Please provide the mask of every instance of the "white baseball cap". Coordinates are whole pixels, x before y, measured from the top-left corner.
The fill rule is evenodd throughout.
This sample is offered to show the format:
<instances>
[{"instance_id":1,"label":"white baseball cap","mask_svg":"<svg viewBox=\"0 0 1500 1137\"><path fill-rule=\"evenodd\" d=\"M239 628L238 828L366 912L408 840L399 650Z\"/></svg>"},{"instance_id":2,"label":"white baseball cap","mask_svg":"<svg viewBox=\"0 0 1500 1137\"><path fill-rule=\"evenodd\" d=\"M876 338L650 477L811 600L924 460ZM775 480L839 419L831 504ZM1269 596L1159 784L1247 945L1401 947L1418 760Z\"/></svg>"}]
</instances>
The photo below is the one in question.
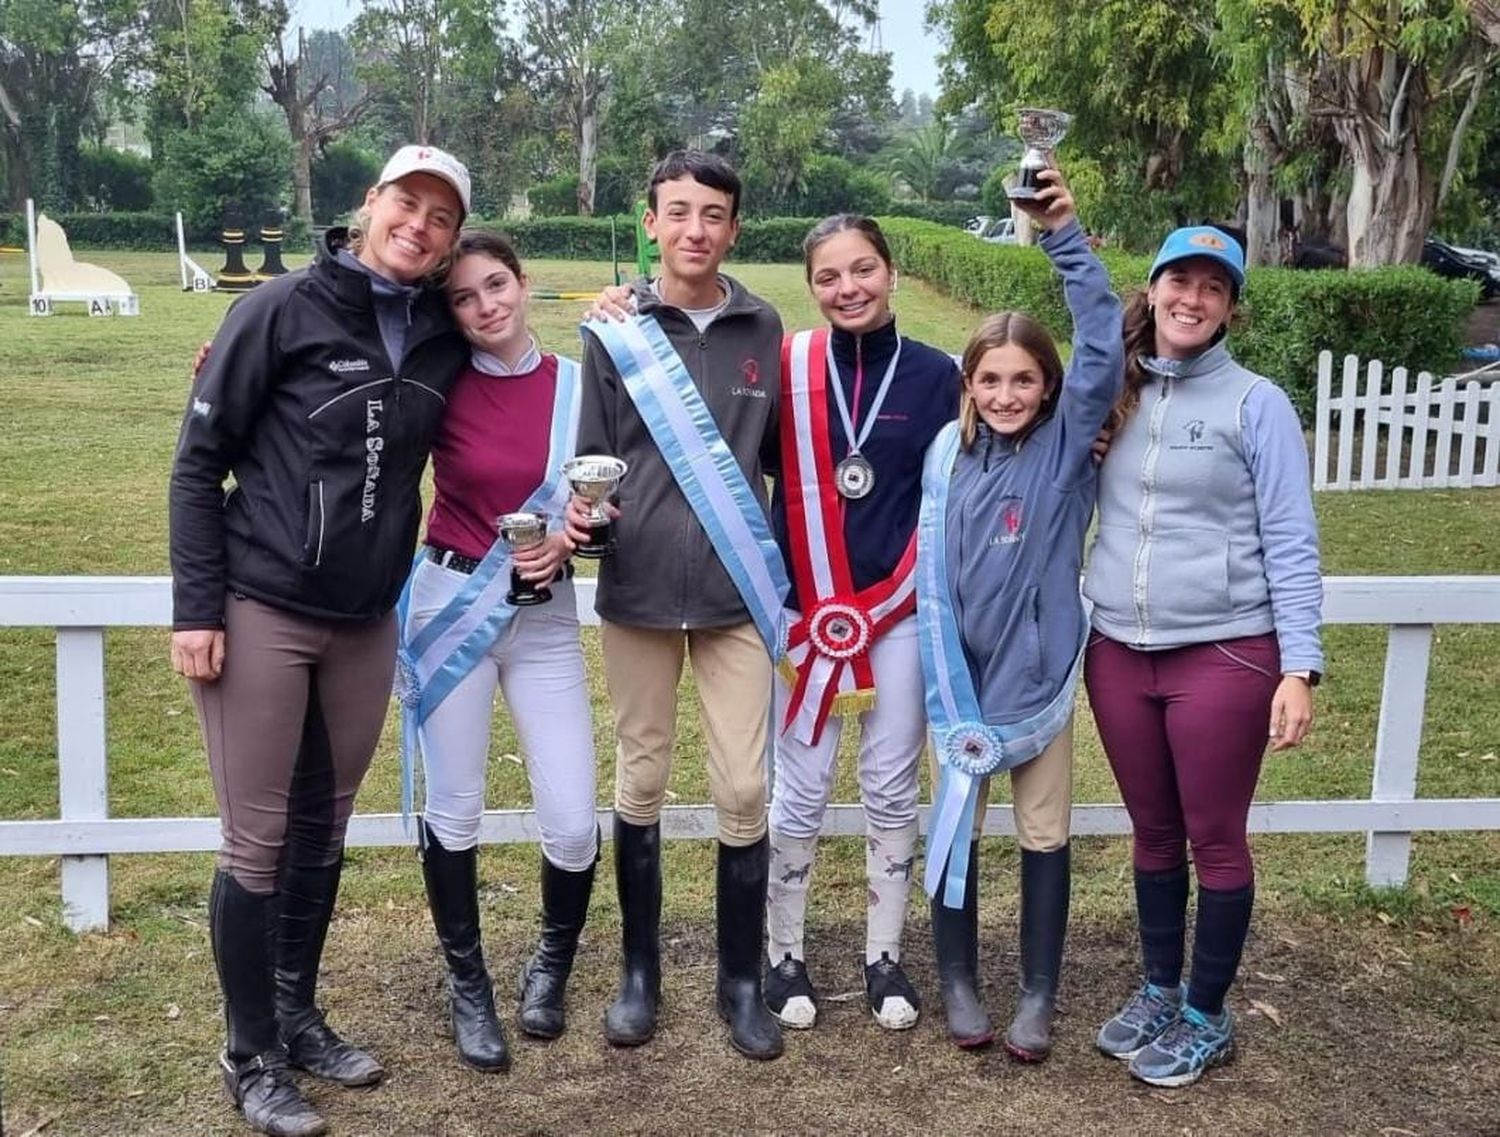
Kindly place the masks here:
<instances>
[{"instance_id":1,"label":"white baseball cap","mask_svg":"<svg viewBox=\"0 0 1500 1137\"><path fill-rule=\"evenodd\" d=\"M471 193L470 175L466 167L452 155L440 148L423 145L406 145L396 151L387 162L381 172L378 185L382 186L414 173L428 173L445 181L456 191L465 215L470 211Z\"/></svg>"}]
</instances>

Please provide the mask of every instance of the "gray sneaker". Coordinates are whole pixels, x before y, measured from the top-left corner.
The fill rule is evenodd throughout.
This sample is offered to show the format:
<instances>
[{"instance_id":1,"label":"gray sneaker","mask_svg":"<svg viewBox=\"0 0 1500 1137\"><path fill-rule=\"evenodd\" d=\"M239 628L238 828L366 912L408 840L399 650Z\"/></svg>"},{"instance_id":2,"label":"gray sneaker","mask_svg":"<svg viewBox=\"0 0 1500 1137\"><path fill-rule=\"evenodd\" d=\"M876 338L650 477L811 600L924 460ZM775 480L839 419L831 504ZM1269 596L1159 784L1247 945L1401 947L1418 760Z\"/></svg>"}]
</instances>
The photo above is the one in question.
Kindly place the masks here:
<instances>
[{"instance_id":1,"label":"gray sneaker","mask_svg":"<svg viewBox=\"0 0 1500 1137\"><path fill-rule=\"evenodd\" d=\"M1136 991L1117 1014L1102 1026L1096 1038L1096 1046L1106 1054L1128 1062L1161 1035L1177 1018L1181 1010L1182 987L1165 988L1146 982Z\"/></svg>"}]
</instances>

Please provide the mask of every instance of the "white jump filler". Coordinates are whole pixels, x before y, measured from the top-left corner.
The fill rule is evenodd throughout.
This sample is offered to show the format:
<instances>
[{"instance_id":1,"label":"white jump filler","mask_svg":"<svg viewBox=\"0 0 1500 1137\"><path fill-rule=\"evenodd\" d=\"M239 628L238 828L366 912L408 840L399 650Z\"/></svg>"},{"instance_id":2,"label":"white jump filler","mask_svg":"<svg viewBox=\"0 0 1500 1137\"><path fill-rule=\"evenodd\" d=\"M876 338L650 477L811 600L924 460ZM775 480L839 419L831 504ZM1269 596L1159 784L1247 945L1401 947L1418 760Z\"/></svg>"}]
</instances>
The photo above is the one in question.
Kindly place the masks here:
<instances>
[{"instance_id":1,"label":"white jump filler","mask_svg":"<svg viewBox=\"0 0 1500 1137\"><path fill-rule=\"evenodd\" d=\"M44 214L37 214L33 201L29 198L26 205L26 221L31 289L28 311L32 316L50 316L56 303L79 302L85 304L90 316L139 315L138 298L125 280L110 270L74 259L65 233L57 223Z\"/></svg>"},{"instance_id":2,"label":"white jump filler","mask_svg":"<svg viewBox=\"0 0 1500 1137\"><path fill-rule=\"evenodd\" d=\"M182 213L176 212L176 230L179 253L179 260L182 286L182 290L197 293L205 293L214 289L213 277L187 254Z\"/></svg>"}]
</instances>

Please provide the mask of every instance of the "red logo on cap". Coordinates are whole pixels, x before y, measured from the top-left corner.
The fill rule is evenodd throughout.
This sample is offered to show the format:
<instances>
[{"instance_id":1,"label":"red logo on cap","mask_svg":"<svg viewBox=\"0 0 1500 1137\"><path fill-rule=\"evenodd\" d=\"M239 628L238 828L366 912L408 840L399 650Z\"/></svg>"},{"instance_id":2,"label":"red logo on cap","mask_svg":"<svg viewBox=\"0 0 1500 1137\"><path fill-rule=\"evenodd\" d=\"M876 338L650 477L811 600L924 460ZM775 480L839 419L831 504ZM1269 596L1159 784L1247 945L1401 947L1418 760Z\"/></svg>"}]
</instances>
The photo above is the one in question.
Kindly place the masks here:
<instances>
[{"instance_id":1,"label":"red logo on cap","mask_svg":"<svg viewBox=\"0 0 1500 1137\"><path fill-rule=\"evenodd\" d=\"M741 370L746 383L753 386L759 384L760 380L758 360L752 357L744 360L741 365Z\"/></svg>"}]
</instances>

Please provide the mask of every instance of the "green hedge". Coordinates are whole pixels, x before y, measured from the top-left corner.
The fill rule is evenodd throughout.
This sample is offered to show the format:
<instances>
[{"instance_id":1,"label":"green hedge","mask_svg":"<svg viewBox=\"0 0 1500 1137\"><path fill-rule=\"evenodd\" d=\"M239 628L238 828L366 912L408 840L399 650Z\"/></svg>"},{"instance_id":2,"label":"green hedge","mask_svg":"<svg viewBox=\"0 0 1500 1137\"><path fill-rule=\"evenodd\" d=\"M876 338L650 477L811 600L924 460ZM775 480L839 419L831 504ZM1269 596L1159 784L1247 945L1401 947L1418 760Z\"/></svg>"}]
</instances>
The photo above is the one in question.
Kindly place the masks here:
<instances>
[{"instance_id":1,"label":"green hedge","mask_svg":"<svg viewBox=\"0 0 1500 1137\"><path fill-rule=\"evenodd\" d=\"M1444 279L1414 265L1359 271L1252 268L1232 332L1234 355L1242 364L1281 383L1309 423L1315 406L1317 354L1324 349L1384 360L1388 368L1400 365L1437 371L1449 369L1458 361L1466 319L1479 298L1477 283ZM1036 315L1060 338L1072 332L1059 279L1039 249L988 244L934 223L890 218L882 222L900 268L985 311L1016 309ZM1117 291L1124 295L1146 283L1151 258L1105 250L1100 253Z\"/></svg>"},{"instance_id":2,"label":"green hedge","mask_svg":"<svg viewBox=\"0 0 1500 1137\"><path fill-rule=\"evenodd\" d=\"M610 218L546 217L523 220L490 220L475 218L469 224L497 229L511 236L523 257L609 261L611 254ZM174 217L156 213L66 213L56 216L75 248L172 251L176 245ZM817 219L805 218L745 219L734 257L745 262L800 262L802 239ZM0 245L25 246L24 215L0 213ZM616 217L616 237L620 262L635 262L633 217ZM294 221L288 225L287 251L308 252L311 244ZM189 244L200 248L217 244L219 233L188 231Z\"/></svg>"},{"instance_id":3,"label":"green hedge","mask_svg":"<svg viewBox=\"0 0 1500 1137\"><path fill-rule=\"evenodd\" d=\"M60 213L52 218L63 227L72 248L172 252L177 248L174 215L145 212ZM25 247L25 214L0 213L0 245ZM294 219L287 223L284 248L290 252L308 252L311 246L305 228ZM190 247L200 248L218 245L219 231L196 229L189 225L186 235ZM253 245L255 232L252 227L251 240Z\"/></svg>"}]
</instances>

